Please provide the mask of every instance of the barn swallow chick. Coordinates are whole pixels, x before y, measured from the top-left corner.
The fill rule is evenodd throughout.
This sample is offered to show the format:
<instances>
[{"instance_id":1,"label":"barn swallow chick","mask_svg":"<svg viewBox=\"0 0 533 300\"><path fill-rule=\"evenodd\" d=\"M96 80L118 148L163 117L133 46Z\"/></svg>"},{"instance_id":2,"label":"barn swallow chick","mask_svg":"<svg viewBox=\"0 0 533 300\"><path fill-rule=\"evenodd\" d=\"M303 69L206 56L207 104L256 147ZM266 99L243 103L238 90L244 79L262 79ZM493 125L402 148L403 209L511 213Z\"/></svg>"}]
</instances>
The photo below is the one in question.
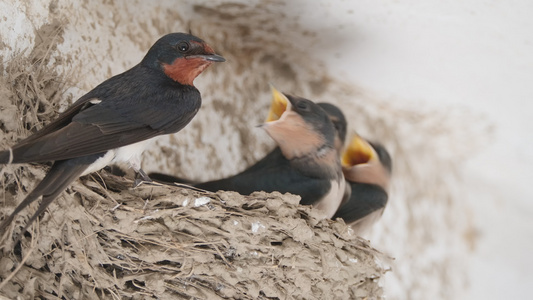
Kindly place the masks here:
<instances>
[{"instance_id":1,"label":"barn swallow chick","mask_svg":"<svg viewBox=\"0 0 533 300\"><path fill-rule=\"evenodd\" d=\"M333 219L342 218L346 224L350 225L355 232L360 235L367 232L370 228L382 215L388 200L389 181L390 181L392 169L392 161L390 155L382 145L369 142L356 135L351 141L342 157L343 172L346 180L351 188L351 193L349 199L344 203L340 207L333 217Z\"/></svg>"},{"instance_id":2,"label":"barn swallow chick","mask_svg":"<svg viewBox=\"0 0 533 300\"><path fill-rule=\"evenodd\" d=\"M304 195L300 203L306 205L312 205L323 211L328 218L332 216L339 206L344 194L345 186L344 177L340 171L338 153L335 147L336 130L327 113L316 104L309 100L288 95L285 95L288 100L286 109L278 120L266 123L262 126L278 145L284 157L289 161L291 166L301 174L318 181L314 182L312 187L308 185L312 182L310 181L293 182L292 177L281 177L281 180L286 180L291 183L292 188L296 190L295 194Z\"/></svg>"},{"instance_id":3,"label":"barn swallow chick","mask_svg":"<svg viewBox=\"0 0 533 300\"><path fill-rule=\"evenodd\" d=\"M347 122L345 117L342 111L336 106L332 104L328 103L317 103L327 114L334 125L336 132L334 145L340 154L344 146L346 136L347 126ZM271 122L279 119L283 113L286 109L288 103L288 99L282 93L272 86L271 87L272 95L272 99L271 104L267 118L265 122Z\"/></svg>"},{"instance_id":4,"label":"barn swallow chick","mask_svg":"<svg viewBox=\"0 0 533 300\"><path fill-rule=\"evenodd\" d=\"M0 230L5 230L17 213L42 196L42 201L38 209L28 221L23 232L69 184L80 176L96 171L111 163L126 162L145 180L150 180L141 169L140 157L150 140L160 135L176 133L186 126L196 114L201 105L201 94L193 85L194 79L214 62L222 62L226 60L214 52L212 48L199 38L189 34L179 33L171 33L160 38L149 50L141 62L132 68L103 82L80 98L55 120L39 131L5 151L0 152L0 164L55 161L45 177L0 225Z\"/></svg>"},{"instance_id":5,"label":"barn swallow chick","mask_svg":"<svg viewBox=\"0 0 533 300\"><path fill-rule=\"evenodd\" d=\"M261 126L277 143L278 147L253 166L237 175L219 180L196 184L194 187L210 191L227 190L236 191L242 194L247 195L257 191L291 193L301 196L301 204L314 206L322 211L326 217L331 218L339 206L345 191L345 183L341 168L339 155L335 147L336 131L327 113L318 105L309 100L292 96L287 96L287 107L278 120L265 123Z\"/></svg>"},{"instance_id":6,"label":"barn swallow chick","mask_svg":"<svg viewBox=\"0 0 533 300\"><path fill-rule=\"evenodd\" d=\"M270 168L279 161L285 161L279 147L277 147L269 153L263 158L247 169L233 176L222 179L203 183L199 183L191 180L161 173L154 172L149 174L150 178L158 182L169 184L176 183L185 184L193 186L197 185L212 186L216 185L219 190L231 190L231 186L224 186L224 184L240 180L250 172L259 172L259 170L266 168ZM345 140L347 128L346 118L340 109L335 105L328 103L317 103L327 114L332 122L336 131L334 144L340 156ZM272 100L267 119L265 122L271 122L279 119L287 107L288 99L279 91L272 87Z\"/></svg>"}]
</instances>

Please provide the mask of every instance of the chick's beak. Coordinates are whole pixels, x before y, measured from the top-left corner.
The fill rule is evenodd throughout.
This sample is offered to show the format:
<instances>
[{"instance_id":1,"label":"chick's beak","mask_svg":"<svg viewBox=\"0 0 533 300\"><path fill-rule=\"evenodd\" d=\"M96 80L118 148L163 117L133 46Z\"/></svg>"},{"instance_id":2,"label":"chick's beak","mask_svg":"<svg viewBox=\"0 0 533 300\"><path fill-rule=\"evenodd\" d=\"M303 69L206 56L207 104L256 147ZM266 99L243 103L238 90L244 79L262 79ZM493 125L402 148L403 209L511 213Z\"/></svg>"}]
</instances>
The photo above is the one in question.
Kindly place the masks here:
<instances>
[{"instance_id":1,"label":"chick's beak","mask_svg":"<svg viewBox=\"0 0 533 300\"><path fill-rule=\"evenodd\" d=\"M360 164L367 163L373 159L377 159L377 155L373 148L368 142L356 134L352 139L347 148L344 152L342 156L342 165L345 167L351 167Z\"/></svg>"},{"instance_id":2,"label":"chick's beak","mask_svg":"<svg viewBox=\"0 0 533 300\"><path fill-rule=\"evenodd\" d=\"M265 121L266 122L270 122L278 120L281 116L287 109L287 105L288 106L290 107L290 103L286 96L284 95L273 86L271 84L272 99L270 109L267 117Z\"/></svg>"}]
</instances>

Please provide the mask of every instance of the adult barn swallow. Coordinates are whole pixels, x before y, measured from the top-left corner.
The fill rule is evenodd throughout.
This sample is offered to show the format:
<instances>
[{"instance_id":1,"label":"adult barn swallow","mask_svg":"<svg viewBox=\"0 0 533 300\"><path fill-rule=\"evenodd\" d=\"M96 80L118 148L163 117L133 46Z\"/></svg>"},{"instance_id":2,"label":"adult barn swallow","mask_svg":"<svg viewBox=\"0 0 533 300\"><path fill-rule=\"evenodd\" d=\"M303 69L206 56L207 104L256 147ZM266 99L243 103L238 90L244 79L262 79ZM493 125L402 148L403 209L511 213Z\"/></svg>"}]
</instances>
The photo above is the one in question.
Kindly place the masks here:
<instances>
[{"instance_id":1,"label":"adult barn swallow","mask_svg":"<svg viewBox=\"0 0 533 300\"><path fill-rule=\"evenodd\" d=\"M341 202L345 189L345 183L340 164L339 155L335 147L336 131L327 113L318 105L307 99L286 95L287 101L287 108L278 120L264 123L262 126L279 146L250 168L234 176L218 180L196 184L192 186L209 191L227 190L234 191L247 195L257 191L291 193L301 196L301 204L314 206L323 211L326 217L330 218L334 214Z\"/></svg>"},{"instance_id":2,"label":"adult barn swallow","mask_svg":"<svg viewBox=\"0 0 533 300\"><path fill-rule=\"evenodd\" d=\"M0 230L4 230L21 210L42 196L42 201L38 209L26 224L25 230L68 185L78 177L98 170L111 163L126 162L145 180L150 180L140 167L140 156L151 139L160 135L178 132L191 121L201 106L200 92L194 87L193 82L198 75L214 62L224 62L224 58L214 53L213 49L202 40L190 34L172 33L161 37L149 50L141 62L132 68L103 82L80 98L55 120L39 131L7 150L0 152L0 164L54 161L50 170L44 178L0 225Z\"/></svg>"},{"instance_id":3,"label":"adult barn swallow","mask_svg":"<svg viewBox=\"0 0 533 300\"><path fill-rule=\"evenodd\" d=\"M341 205L332 219L341 218L359 234L366 232L382 215L388 200L388 188L392 170L392 161L390 156L386 149L381 145L367 141L356 135L351 141L342 157L343 172L346 180L351 188L351 193L349 199Z\"/></svg>"}]
</instances>

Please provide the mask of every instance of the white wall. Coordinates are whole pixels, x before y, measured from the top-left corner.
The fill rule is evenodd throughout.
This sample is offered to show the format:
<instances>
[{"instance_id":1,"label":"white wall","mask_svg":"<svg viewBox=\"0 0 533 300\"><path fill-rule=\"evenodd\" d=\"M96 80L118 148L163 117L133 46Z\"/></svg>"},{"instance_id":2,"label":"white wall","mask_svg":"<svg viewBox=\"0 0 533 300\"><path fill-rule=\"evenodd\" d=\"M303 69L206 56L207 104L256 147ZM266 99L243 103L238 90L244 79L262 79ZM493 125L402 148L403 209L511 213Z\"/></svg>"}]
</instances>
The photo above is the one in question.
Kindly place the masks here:
<instances>
[{"instance_id":1,"label":"white wall","mask_svg":"<svg viewBox=\"0 0 533 300\"><path fill-rule=\"evenodd\" d=\"M471 289L464 295L464 299L524 299L533 280L533 217L533 122L533 1L523 1L371 1L359 0L355 1L320 1L319 9L302 4L301 23L323 33L314 48L334 72L379 96L393 102L400 102L433 107L440 110L453 108L472 112L473 116L483 114L494 126L494 133L478 153L471 153L462 170L465 182L465 198L474 210L477 242L469 264ZM477 119L473 117L470 126L475 127Z\"/></svg>"}]
</instances>

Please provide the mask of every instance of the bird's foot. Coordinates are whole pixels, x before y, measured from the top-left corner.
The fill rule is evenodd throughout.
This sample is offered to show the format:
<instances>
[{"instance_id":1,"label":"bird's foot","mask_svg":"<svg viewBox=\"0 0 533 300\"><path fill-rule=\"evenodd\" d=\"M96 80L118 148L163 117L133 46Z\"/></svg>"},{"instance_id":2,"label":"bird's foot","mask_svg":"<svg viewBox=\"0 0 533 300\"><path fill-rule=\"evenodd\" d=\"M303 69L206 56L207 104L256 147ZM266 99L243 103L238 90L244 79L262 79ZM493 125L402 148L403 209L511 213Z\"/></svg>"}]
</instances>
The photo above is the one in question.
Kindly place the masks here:
<instances>
[{"instance_id":1,"label":"bird's foot","mask_svg":"<svg viewBox=\"0 0 533 300\"><path fill-rule=\"evenodd\" d=\"M139 170L133 184L134 189L142 184L149 183L153 183L153 180L141 169L139 169Z\"/></svg>"}]
</instances>

